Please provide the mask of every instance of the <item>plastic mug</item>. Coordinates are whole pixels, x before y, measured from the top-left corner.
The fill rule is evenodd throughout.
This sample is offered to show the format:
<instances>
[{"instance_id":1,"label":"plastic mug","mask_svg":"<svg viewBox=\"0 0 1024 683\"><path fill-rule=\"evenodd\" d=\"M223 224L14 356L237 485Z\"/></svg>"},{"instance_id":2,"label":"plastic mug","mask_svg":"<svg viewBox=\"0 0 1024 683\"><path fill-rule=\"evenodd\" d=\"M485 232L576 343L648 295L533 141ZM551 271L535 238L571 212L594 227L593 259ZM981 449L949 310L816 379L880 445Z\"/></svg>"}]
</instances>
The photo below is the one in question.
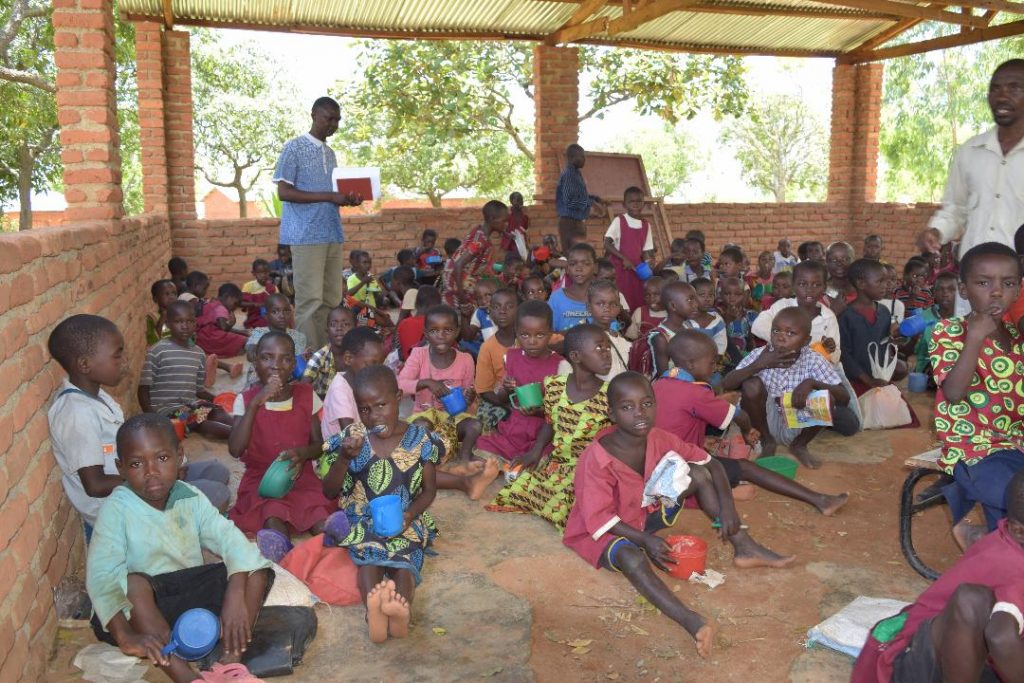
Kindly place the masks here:
<instances>
[{"instance_id":1,"label":"plastic mug","mask_svg":"<svg viewBox=\"0 0 1024 683\"><path fill-rule=\"evenodd\" d=\"M521 410L526 410L540 407L543 402L543 393L541 383L536 382L524 385L517 386L509 397L510 401L514 408Z\"/></svg>"},{"instance_id":2,"label":"plastic mug","mask_svg":"<svg viewBox=\"0 0 1024 683\"><path fill-rule=\"evenodd\" d=\"M202 608L194 608L186 611L179 616L172 629L170 642L162 650L162 654L167 655L173 654L186 661L195 661L203 658L212 651L220 637L220 627L219 618L210 611Z\"/></svg>"},{"instance_id":3,"label":"plastic mug","mask_svg":"<svg viewBox=\"0 0 1024 683\"><path fill-rule=\"evenodd\" d=\"M908 390L914 393L922 393L927 391L928 381L928 375L925 373L911 372L908 376Z\"/></svg>"},{"instance_id":4,"label":"plastic mug","mask_svg":"<svg viewBox=\"0 0 1024 683\"><path fill-rule=\"evenodd\" d=\"M902 336L907 337L913 337L922 333L927 326L927 322L923 316L919 314L914 314L904 319L899 326L899 331Z\"/></svg>"},{"instance_id":5,"label":"plastic mug","mask_svg":"<svg viewBox=\"0 0 1024 683\"><path fill-rule=\"evenodd\" d=\"M375 534L382 537L393 537L400 533L403 527L403 513L401 499L398 495L390 494L375 498L369 502L369 506Z\"/></svg>"},{"instance_id":6,"label":"plastic mug","mask_svg":"<svg viewBox=\"0 0 1024 683\"><path fill-rule=\"evenodd\" d=\"M451 416L455 416L466 411L468 405L462 387L449 388L448 394L439 399L445 409Z\"/></svg>"},{"instance_id":7,"label":"plastic mug","mask_svg":"<svg viewBox=\"0 0 1024 683\"><path fill-rule=\"evenodd\" d=\"M296 355L295 367L292 374L292 378L299 381L302 377L307 366L307 362L304 356L301 353Z\"/></svg>"},{"instance_id":8,"label":"plastic mug","mask_svg":"<svg viewBox=\"0 0 1024 683\"><path fill-rule=\"evenodd\" d=\"M653 272L649 264L645 262L641 262L635 266L635 273L643 282L649 279L653 276Z\"/></svg>"},{"instance_id":9,"label":"plastic mug","mask_svg":"<svg viewBox=\"0 0 1024 683\"><path fill-rule=\"evenodd\" d=\"M442 257L439 255L434 254L426 257L426 263L430 265L439 265L442 261Z\"/></svg>"}]
</instances>

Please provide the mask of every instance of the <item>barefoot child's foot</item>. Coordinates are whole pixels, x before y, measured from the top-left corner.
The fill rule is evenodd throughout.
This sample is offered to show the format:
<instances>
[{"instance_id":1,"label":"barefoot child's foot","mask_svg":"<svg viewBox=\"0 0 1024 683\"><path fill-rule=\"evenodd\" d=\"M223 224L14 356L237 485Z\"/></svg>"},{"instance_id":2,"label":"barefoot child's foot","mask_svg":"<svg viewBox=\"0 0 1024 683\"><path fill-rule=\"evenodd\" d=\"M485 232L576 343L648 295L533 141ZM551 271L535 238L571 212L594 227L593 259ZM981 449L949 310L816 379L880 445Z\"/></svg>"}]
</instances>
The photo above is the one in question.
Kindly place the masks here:
<instances>
[{"instance_id":1,"label":"barefoot child's foot","mask_svg":"<svg viewBox=\"0 0 1024 683\"><path fill-rule=\"evenodd\" d=\"M482 460L474 460L469 462L461 461L454 461L444 466L443 470L455 476L472 476L481 472L484 468L486 463Z\"/></svg>"},{"instance_id":2,"label":"barefoot child's foot","mask_svg":"<svg viewBox=\"0 0 1024 683\"><path fill-rule=\"evenodd\" d=\"M961 550L965 552L975 542L985 535L986 531L985 527L971 523L964 519L955 525L952 530L954 538Z\"/></svg>"},{"instance_id":3,"label":"barefoot child's foot","mask_svg":"<svg viewBox=\"0 0 1024 683\"><path fill-rule=\"evenodd\" d=\"M818 469L821 465L821 461L816 458L811 454L806 446L800 446L790 445L789 449L791 454L803 465L811 469Z\"/></svg>"},{"instance_id":4,"label":"barefoot child's foot","mask_svg":"<svg viewBox=\"0 0 1024 683\"><path fill-rule=\"evenodd\" d=\"M702 658L708 658L712 652L715 630L711 624L704 624L693 636L695 641L695 645L698 653Z\"/></svg>"},{"instance_id":5,"label":"barefoot child's foot","mask_svg":"<svg viewBox=\"0 0 1024 683\"><path fill-rule=\"evenodd\" d=\"M478 500L484 493L489 484L497 478L500 473L500 466L498 462L494 460L488 460L481 471L474 475L468 477L467 494L470 500Z\"/></svg>"},{"instance_id":6,"label":"barefoot child's foot","mask_svg":"<svg viewBox=\"0 0 1024 683\"><path fill-rule=\"evenodd\" d=\"M784 568L795 560L795 556L782 556L756 543L745 531L741 531L730 539L734 547L734 565L740 568L766 567L771 568Z\"/></svg>"},{"instance_id":7,"label":"barefoot child's foot","mask_svg":"<svg viewBox=\"0 0 1024 683\"><path fill-rule=\"evenodd\" d=\"M387 588L387 584L390 583L392 592L394 587L393 581L382 581L371 589L366 598L366 615L369 637L372 643L381 643L388 639L388 618L382 611L382 604Z\"/></svg>"},{"instance_id":8,"label":"barefoot child's foot","mask_svg":"<svg viewBox=\"0 0 1024 683\"><path fill-rule=\"evenodd\" d=\"M218 357L214 354L210 354L206 356L205 377L205 387L211 387L215 384L218 365Z\"/></svg>"},{"instance_id":9,"label":"barefoot child's foot","mask_svg":"<svg viewBox=\"0 0 1024 683\"><path fill-rule=\"evenodd\" d=\"M814 505L823 515L827 517L833 515L841 509L848 501L849 497L848 492L836 495L820 495L820 501Z\"/></svg>"},{"instance_id":10,"label":"barefoot child's foot","mask_svg":"<svg viewBox=\"0 0 1024 683\"><path fill-rule=\"evenodd\" d=\"M384 614L388 619L388 632L391 637L403 638L408 635L411 612L409 604L403 596L395 590L393 582L389 581L390 587L385 589L381 609Z\"/></svg>"},{"instance_id":11,"label":"barefoot child's foot","mask_svg":"<svg viewBox=\"0 0 1024 683\"><path fill-rule=\"evenodd\" d=\"M240 362L231 364L229 373L231 378L236 379L241 375L243 368L243 364Z\"/></svg>"},{"instance_id":12,"label":"barefoot child's foot","mask_svg":"<svg viewBox=\"0 0 1024 683\"><path fill-rule=\"evenodd\" d=\"M757 489L754 485L747 483L737 485L732 491L733 499L740 501L749 501L755 499L757 494Z\"/></svg>"}]
</instances>

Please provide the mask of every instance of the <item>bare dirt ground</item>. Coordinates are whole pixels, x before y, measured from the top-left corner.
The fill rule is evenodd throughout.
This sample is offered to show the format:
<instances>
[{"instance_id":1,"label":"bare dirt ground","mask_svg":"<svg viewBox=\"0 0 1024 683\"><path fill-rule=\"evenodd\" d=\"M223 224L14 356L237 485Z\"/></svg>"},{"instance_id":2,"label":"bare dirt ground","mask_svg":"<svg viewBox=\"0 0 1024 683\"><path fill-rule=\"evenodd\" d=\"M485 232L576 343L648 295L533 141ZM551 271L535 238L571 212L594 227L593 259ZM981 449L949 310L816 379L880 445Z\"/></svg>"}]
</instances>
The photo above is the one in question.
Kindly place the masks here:
<instances>
[{"instance_id":1,"label":"bare dirt ground","mask_svg":"<svg viewBox=\"0 0 1024 683\"><path fill-rule=\"evenodd\" d=\"M492 513L454 493L442 491L432 509L442 531L414 604L414 628L410 638L375 647L367 640L362 608L318 607L319 634L292 680L401 681L696 681L718 683L737 681L820 683L848 680L853 661L841 654L805 647L805 631L861 594L911 600L928 584L907 566L898 546L898 501L907 457L932 447L932 436L924 428L863 433L849 439L826 433L811 445L827 463L817 472L800 468L797 480L820 491L851 493L851 502L832 519L807 506L760 490L755 500L736 503L754 538L779 552L798 555L793 567L783 570L733 568L731 548L720 543L699 511L684 511L675 531L699 535L709 542L708 566L727 575L725 584L713 590L664 577L681 599L719 625L713 657L701 661L686 633L638 597L623 577L591 568L564 546L549 525L535 517ZM950 537L946 509L936 508L923 520L924 556L936 566L946 566L959 555ZM80 680L70 663L76 651L93 640L88 629L61 629L54 646L49 681ZM228 461L226 446L190 436L186 446L191 459L215 457ZM932 395L909 395L918 415L928 424ZM160 673L152 669L146 680L162 680Z\"/></svg>"}]
</instances>

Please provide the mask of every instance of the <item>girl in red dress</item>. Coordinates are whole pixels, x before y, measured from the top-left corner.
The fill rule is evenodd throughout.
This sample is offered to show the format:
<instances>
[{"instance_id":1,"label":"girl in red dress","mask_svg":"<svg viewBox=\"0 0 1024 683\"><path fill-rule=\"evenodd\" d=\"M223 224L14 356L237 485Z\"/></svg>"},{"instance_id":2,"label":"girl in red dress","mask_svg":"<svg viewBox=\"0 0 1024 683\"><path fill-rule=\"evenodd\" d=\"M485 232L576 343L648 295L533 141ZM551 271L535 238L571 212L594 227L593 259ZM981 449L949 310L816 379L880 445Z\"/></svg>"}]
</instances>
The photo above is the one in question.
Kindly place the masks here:
<instances>
[{"instance_id":1,"label":"girl in red dress","mask_svg":"<svg viewBox=\"0 0 1024 683\"><path fill-rule=\"evenodd\" d=\"M604 246L609 258L615 267L615 281L618 288L625 298L631 312L641 306L644 302L643 280L637 275L636 268L639 264L652 260L654 254L652 237L649 223L640 216L644 203L644 193L639 187L629 187L624 194L623 202L627 212L614 219L605 234Z\"/></svg>"}]
</instances>

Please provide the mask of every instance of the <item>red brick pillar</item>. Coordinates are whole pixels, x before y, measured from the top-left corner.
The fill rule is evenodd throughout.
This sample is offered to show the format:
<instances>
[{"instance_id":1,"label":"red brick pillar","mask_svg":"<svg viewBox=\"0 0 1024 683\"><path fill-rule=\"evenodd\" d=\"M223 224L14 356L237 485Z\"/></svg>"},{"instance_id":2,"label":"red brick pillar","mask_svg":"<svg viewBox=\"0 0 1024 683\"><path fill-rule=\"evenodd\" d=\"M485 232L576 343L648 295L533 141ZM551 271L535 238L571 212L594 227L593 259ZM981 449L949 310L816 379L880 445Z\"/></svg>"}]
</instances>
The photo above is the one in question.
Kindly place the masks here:
<instances>
[{"instance_id":1,"label":"red brick pillar","mask_svg":"<svg viewBox=\"0 0 1024 683\"><path fill-rule=\"evenodd\" d=\"M196 219L194 145L190 50L190 36L187 31L163 31L164 89L163 103L165 125L169 213L172 221Z\"/></svg>"},{"instance_id":2,"label":"red brick pillar","mask_svg":"<svg viewBox=\"0 0 1024 683\"><path fill-rule=\"evenodd\" d=\"M535 118L535 196L540 201L553 203L565 147L577 141L579 131L578 118L578 97L579 57L577 48L562 48L539 45L533 49L533 71Z\"/></svg>"},{"instance_id":3,"label":"red brick pillar","mask_svg":"<svg viewBox=\"0 0 1024 683\"><path fill-rule=\"evenodd\" d=\"M168 179L165 119L164 81L163 30L160 22L140 22L135 24L138 102L144 207L145 213L168 213Z\"/></svg>"},{"instance_id":4,"label":"red brick pillar","mask_svg":"<svg viewBox=\"0 0 1024 683\"><path fill-rule=\"evenodd\" d=\"M853 211L861 204L876 201L882 78L882 64L838 65L833 69L833 90L828 201L846 204Z\"/></svg>"},{"instance_id":5,"label":"red brick pillar","mask_svg":"<svg viewBox=\"0 0 1024 683\"><path fill-rule=\"evenodd\" d=\"M107 219L120 219L123 214L115 87L114 35L112 0L53 0L52 22L54 30L56 77L56 101L64 170L65 197L68 204L66 215L68 221Z\"/></svg>"}]
</instances>

